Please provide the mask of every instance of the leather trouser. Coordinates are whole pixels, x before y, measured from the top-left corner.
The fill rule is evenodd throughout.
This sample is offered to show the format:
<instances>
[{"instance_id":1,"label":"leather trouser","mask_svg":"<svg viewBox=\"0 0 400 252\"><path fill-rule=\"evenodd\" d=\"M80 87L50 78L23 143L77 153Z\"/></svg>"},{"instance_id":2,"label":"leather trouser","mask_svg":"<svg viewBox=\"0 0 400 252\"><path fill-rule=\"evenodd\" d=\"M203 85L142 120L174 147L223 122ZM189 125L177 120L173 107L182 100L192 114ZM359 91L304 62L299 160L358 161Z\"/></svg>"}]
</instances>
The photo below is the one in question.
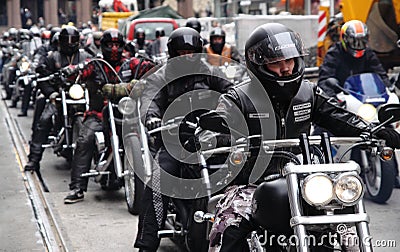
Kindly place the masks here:
<instances>
[{"instance_id":1,"label":"leather trouser","mask_svg":"<svg viewBox=\"0 0 400 252\"><path fill-rule=\"evenodd\" d=\"M90 169L92 161L96 147L95 138L95 132L101 132L103 128L102 125L102 121L94 115L90 115L85 118L79 131L79 134L75 149L71 167L71 182L69 185L71 190L76 189L81 189L85 191L87 190L88 178L81 178L81 174L88 172Z\"/></svg>"}]
</instances>

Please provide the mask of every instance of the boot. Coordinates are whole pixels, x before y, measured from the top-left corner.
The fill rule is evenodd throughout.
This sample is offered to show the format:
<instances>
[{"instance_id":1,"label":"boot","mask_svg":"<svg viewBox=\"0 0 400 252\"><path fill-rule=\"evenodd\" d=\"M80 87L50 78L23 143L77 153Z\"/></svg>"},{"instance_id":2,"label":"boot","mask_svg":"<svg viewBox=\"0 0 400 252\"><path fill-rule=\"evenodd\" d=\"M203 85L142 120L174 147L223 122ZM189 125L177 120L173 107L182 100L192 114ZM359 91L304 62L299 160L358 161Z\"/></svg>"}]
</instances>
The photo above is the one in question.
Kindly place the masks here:
<instances>
[{"instance_id":1,"label":"boot","mask_svg":"<svg viewBox=\"0 0 400 252\"><path fill-rule=\"evenodd\" d=\"M27 112L25 111L26 112L22 111L20 111L22 112L17 115L19 117L26 117L27 116Z\"/></svg>"},{"instance_id":2,"label":"boot","mask_svg":"<svg viewBox=\"0 0 400 252\"><path fill-rule=\"evenodd\" d=\"M40 167L38 162L30 161L25 165L24 170L25 171L37 171L41 168Z\"/></svg>"}]
</instances>

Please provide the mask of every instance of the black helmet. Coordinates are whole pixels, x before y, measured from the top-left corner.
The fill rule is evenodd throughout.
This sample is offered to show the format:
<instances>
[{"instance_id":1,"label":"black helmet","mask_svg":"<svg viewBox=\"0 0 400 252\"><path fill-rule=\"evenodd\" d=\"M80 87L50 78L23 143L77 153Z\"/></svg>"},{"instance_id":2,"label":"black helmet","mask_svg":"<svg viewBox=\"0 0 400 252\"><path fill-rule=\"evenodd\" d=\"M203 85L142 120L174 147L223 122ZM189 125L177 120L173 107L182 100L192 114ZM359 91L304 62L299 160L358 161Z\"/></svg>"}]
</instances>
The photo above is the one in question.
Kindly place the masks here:
<instances>
[{"instance_id":1,"label":"black helmet","mask_svg":"<svg viewBox=\"0 0 400 252\"><path fill-rule=\"evenodd\" d=\"M136 43L140 46L138 47L143 47L145 43L145 39L146 37L145 32L143 28L137 28L135 34Z\"/></svg>"},{"instance_id":2,"label":"black helmet","mask_svg":"<svg viewBox=\"0 0 400 252\"><path fill-rule=\"evenodd\" d=\"M364 55L367 45L369 37L368 27L362 22L358 20L352 20L347 22L342 26L340 34L340 40L345 50L354 57L357 58L361 57Z\"/></svg>"},{"instance_id":3,"label":"black helmet","mask_svg":"<svg viewBox=\"0 0 400 252\"><path fill-rule=\"evenodd\" d=\"M20 29L18 32L18 41L24 41L29 40L33 37L32 36L31 32L27 29Z\"/></svg>"},{"instance_id":4,"label":"black helmet","mask_svg":"<svg viewBox=\"0 0 400 252\"><path fill-rule=\"evenodd\" d=\"M80 43L80 35L76 27L71 26L67 26L63 28L62 27L59 37L59 48L61 53L71 56L72 55L78 51Z\"/></svg>"},{"instance_id":5,"label":"black helmet","mask_svg":"<svg viewBox=\"0 0 400 252\"><path fill-rule=\"evenodd\" d=\"M277 97L275 98L290 99L297 93L300 86L305 67L303 58L307 53L302 40L299 35L280 23L269 23L257 27L252 33L246 43L245 48L245 53L246 65L253 75L262 83L268 94ZM266 69L266 64L282 61L282 60L293 59L295 60L295 65L292 74L288 76L280 76Z\"/></svg>"},{"instance_id":6,"label":"black helmet","mask_svg":"<svg viewBox=\"0 0 400 252\"><path fill-rule=\"evenodd\" d=\"M59 27L57 27L55 26L51 28L50 33L50 42L53 38L54 34L58 33L56 32L60 33L61 32L61 28Z\"/></svg>"},{"instance_id":7,"label":"black helmet","mask_svg":"<svg viewBox=\"0 0 400 252\"><path fill-rule=\"evenodd\" d=\"M219 27L215 27L210 33L210 45L213 51L218 54L221 54L223 48L225 44L225 36L226 38L225 32ZM222 42L213 42L214 38L222 38Z\"/></svg>"},{"instance_id":8,"label":"black helmet","mask_svg":"<svg viewBox=\"0 0 400 252\"><path fill-rule=\"evenodd\" d=\"M155 37L157 38L165 36L165 32L163 28L162 27L158 27L157 29L156 27L155 33Z\"/></svg>"},{"instance_id":9,"label":"black helmet","mask_svg":"<svg viewBox=\"0 0 400 252\"><path fill-rule=\"evenodd\" d=\"M195 53L200 53L202 52L203 42L199 33L195 30L191 28L186 27L182 27L173 31L170 35L167 44L168 49L168 53L170 57L171 58L179 56L178 50L190 50L194 52Z\"/></svg>"},{"instance_id":10,"label":"black helmet","mask_svg":"<svg viewBox=\"0 0 400 252\"><path fill-rule=\"evenodd\" d=\"M111 28L104 31L101 41L101 48L104 59L105 59L111 63L114 63L119 62L122 56L122 53L124 49L125 43L123 36L118 30L114 28Z\"/></svg>"},{"instance_id":11,"label":"black helmet","mask_svg":"<svg viewBox=\"0 0 400 252\"><path fill-rule=\"evenodd\" d=\"M186 25L184 26L189 27L195 29L196 31L200 33L201 31L201 24L198 20L198 19L193 17L188 19L187 20Z\"/></svg>"},{"instance_id":12,"label":"black helmet","mask_svg":"<svg viewBox=\"0 0 400 252\"><path fill-rule=\"evenodd\" d=\"M56 32L53 36L50 42L50 44L51 44L53 48L57 49L59 46L59 38L60 32Z\"/></svg>"}]
</instances>

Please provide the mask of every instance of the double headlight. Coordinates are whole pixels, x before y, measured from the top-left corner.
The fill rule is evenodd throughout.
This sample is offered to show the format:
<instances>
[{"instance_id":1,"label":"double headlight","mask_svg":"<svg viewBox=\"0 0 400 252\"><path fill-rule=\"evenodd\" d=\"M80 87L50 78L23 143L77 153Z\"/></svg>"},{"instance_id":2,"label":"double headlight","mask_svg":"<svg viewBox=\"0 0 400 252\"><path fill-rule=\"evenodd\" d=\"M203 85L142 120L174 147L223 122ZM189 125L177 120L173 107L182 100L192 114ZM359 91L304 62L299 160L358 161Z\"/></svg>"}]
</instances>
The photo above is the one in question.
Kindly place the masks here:
<instances>
[{"instance_id":1,"label":"double headlight","mask_svg":"<svg viewBox=\"0 0 400 252\"><path fill-rule=\"evenodd\" d=\"M85 93L84 90L81 85L77 84L74 84L69 88L69 92L68 92L71 98L75 100L78 100L83 98Z\"/></svg>"},{"instance_id":2,"label":"double headlight","mask_svg":"<svg viewBox=\"0 0 400 252\"><path fill-rule=\"evenodd\" d=\"M360 177L352 172L347 172L339 175L333 178L323 173L317 173L307 176L304 180L302 186L302 195L305 201L311 205L316 206L324 206L334 200L343 205L347 206L356 204L363 195L364 189L362 181Z\"/></svg>"}]
</instances>

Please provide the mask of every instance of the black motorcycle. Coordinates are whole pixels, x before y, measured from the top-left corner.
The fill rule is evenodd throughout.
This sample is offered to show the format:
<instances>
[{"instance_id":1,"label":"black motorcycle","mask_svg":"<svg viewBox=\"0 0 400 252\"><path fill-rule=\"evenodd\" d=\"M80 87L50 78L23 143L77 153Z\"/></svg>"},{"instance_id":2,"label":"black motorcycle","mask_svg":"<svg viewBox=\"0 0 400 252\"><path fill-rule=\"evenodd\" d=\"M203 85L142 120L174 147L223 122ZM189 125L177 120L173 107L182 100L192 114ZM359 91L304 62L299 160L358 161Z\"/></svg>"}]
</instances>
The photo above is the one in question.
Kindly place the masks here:
<instances>
[{"instance_id":1,"label":"black motorcycle","mask_svg":"<svg viewBox=\"0 0 400 252\"><path fill-rule=\"evenodd\" d=\"M251 218L256 225L254 231L249 235L248 240L250 251L309 251L372 251L372 238L369 232L369 217L364 206L363 199L365 186L360 176L360 166L353 161L333 163L331 144L350 144L348 151L356 147L367 149L376 149L379 156L383 160L390 160L393 155L393 150L384 146L384 141L372 138L372 134L384 125L398 121L400 117L400 106L395 104L382 107L379 111L379 117L380 125L361 137L347 138L329 137L325 132L320 136L308 136L303 134L297 139L271 140L262 140L260 136L256 136L241 138L231 147L222 147L202 152L221 152L230 153L231 159L236 161L230 164L243 164L251 149L258 148L261 155L285 159L289 162L278 172L268 173L258 185L253 196ZM197 212L195 216L197 222L214 221L214 213ZM209 125L202 123L202 129L217 130L223 125L215 126L215 120Z\"/></svg>"}]
</instances>

